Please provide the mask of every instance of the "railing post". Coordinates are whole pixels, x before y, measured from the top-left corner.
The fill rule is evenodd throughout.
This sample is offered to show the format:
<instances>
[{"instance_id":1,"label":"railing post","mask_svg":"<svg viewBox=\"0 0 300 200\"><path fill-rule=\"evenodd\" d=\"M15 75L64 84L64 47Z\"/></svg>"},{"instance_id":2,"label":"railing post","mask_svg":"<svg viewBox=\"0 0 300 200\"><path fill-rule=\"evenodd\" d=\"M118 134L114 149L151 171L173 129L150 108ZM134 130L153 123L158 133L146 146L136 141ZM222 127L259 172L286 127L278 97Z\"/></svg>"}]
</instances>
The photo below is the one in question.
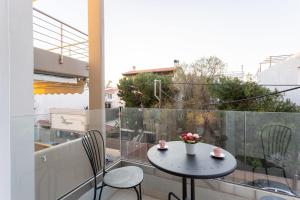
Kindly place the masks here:
<instances>
[{"instance_id":1,"label":"railing post","mask_svg":"<svg viewBox=\"0 0 300 200\"><path fill-rule=\"evenodd\" d=\"M64 54L63 50L64 46L63 48L63 42L64 44L63 39L63 25L61 22L60 31L60 37L61 35L60 42L60 50L61 50L60 54L59 63L62 64L63 64L63 52Z\"/></svg>"},{"instance_id":2,"label":"railing post","mask_svg":"<svg viewBox=\"0 0 300 200\"><path fill-rule=\"evenodd\" d=\"M247 136L247 114L245 110L244 115L244 139L243 143L244 141L243 147L244 145L244 161L243 165L244 169L246 167L247 157L246 152ZM246 178L246 173L244 173L244 180L248 180ZM254 173L252 170L252 174L253 180L254 182Z\"/></svg>"},{"instance_id":3,"label":"railing post","mask_svg":"<svg viewBox=\"0 0 300 200\"><path fill-rule=\"evenodd\" d=\"M157 99L159 102L159 108L161 108L161 80L154 80L154 95ZM159 93L157 97L157 94L157 81L159 84Z\"/></svg>"},{"instance_id":4,"label":"railing post","mask_svg":"<svg viewBox=\"0 0 300 200\"><path fill-rule=\"evenodd\" d=\"M72 55L71 50L71 46L69 46L69 54L70 58Z\"/></svg>"}]
</instances>

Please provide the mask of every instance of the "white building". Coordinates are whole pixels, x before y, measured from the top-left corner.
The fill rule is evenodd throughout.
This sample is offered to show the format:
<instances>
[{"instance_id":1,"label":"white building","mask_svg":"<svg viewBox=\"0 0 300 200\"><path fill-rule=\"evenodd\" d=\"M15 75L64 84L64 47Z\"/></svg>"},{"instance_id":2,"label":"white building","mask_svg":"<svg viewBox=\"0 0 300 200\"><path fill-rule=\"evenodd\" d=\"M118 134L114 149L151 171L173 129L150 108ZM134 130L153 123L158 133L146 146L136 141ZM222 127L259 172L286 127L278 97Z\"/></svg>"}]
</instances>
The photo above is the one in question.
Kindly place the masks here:
<instances>
[{"instance_id":1,"label":"white building","mask_svg":"<svg viewBox=\"0 0 300 200\"><path fill-rule=\"evenodd\" d=\"M224 72L224 73L223 75L227 77L233 78L237 78L242 81L244 81L245 77L245 74L243 70L241 71L228 71Z\"/></svg>"},{"instance_id":2,"label":"white building","mask_svg":"<svg viewBox=\"0 0 300 200\"><path fill-rule=\"evenodd\" d=\"M118 95L118 89L113 87L107 87L105 90L105 107L108 108L117 108L124 105L124 104L121 100Z\"/></svg>"},{"instance_id":3,"label":"white building","mask_svg":"<svg viewBox=\"0 0 300 200\"><path fill-rule=\"evenodd\" d=\"M265 85L272 90L276 89L280 91L280 90L284 90L295 87L295 85L300 85L300 53L299 53L292 56L291 56L286 59L272 65L266 69L258 72L257 75L257 79L259 84ZM284 97L290 99L290 100L298 105L300 105L300 90L298 89L296 90L291 91L284 93L283 92Z\"/></svg>"}]
</instances>

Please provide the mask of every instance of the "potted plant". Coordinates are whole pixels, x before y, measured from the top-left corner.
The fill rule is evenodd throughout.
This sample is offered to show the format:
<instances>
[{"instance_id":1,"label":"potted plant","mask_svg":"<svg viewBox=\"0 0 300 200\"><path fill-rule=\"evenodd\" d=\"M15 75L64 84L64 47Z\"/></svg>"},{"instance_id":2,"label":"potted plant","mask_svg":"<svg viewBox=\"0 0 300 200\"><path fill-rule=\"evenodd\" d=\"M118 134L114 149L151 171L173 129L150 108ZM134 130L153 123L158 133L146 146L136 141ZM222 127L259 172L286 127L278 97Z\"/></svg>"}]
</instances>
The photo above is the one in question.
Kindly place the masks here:
<instances>
[{"instance_id":1,"label":"potted plant","mask_svg":"<svg viewBox=\"0 0 300 200\"><path fill-rule=\"evenodd\" d=\"M186 149L186 153L189 155L194 155L196 154L195 149L195 145L199 142L201 142L201 136L198 135L200 134L195 134L188 132L186 132L181 134L180 138L185 144Z\"/></svg>"}]
</instances>

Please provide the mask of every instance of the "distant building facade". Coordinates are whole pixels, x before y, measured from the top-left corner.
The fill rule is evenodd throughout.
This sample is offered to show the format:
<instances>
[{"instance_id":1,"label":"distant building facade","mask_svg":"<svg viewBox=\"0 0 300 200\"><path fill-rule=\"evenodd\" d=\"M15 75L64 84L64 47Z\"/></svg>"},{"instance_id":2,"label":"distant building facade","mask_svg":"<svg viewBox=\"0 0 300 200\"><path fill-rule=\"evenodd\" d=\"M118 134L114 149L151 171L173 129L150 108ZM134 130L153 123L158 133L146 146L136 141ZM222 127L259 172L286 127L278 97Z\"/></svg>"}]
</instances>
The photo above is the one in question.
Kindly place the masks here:
<instances>
[{"instance_id":1,"label":"distant building facade","mask_svg":"<svg viewBox=\"0 0 300 200\"><path fill-rule=\"evenodd\" d=\"M299 85L300 83L300 53L294 55L290 56L285 59L279 60L281 61L276 63L268 65L268 68L263 70L261 67L257 73L257 80L259 84L266 85L270 85L265 87L267 87L272 90L284 90L295 87L294 85ZM287 92L283 94L286 99L290 99L290 100L298 105L300 105L300 90L298 89L299 90L294 90Z\"/></svg>"},{"instance_id":2,"label":"distant building facade","mask_svg":"<svg viewBox=\"0 0 300 200\"><path fill-rule=\"evenodd\" d=\"M236 78L242 81L246 80L245 79L245 75L244 71L228 71L224 73L223 72L223 76L231 78Z\"/></svg>"},{"instance_id":3,"label":"distant building facade","mask_svg":"<svg viewBox=\"0 0 300 200\"><path fill-rule=\"evenodd\" d=\"M123 107L123 103L119 97L118 94L118 89L113 87L109 87L105 88L105 108L114 108Z\"/></svg>"}]
</instances>

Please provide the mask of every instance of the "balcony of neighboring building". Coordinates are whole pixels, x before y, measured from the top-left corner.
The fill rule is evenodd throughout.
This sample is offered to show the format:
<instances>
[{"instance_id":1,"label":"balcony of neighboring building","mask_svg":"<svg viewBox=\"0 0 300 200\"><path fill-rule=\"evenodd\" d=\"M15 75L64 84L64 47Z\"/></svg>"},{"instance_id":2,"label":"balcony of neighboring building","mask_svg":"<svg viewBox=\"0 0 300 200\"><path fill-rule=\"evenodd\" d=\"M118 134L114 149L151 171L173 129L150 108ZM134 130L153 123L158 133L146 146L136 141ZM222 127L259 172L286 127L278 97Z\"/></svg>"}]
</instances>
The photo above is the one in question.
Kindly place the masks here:
<instances>
[{"instance_id":1,"label":"balcony of neighboring building","mask_svg":"<svg viewBox=\"0 0 300 200\"><path fill-rule=\"evenodd\" d=\"M34 8L33 11L33 27L34 49L34 94L78 93L82 93L88 76L88 35L85 33L51 16L44 12Z\"/></svg>"}]
</instances>

